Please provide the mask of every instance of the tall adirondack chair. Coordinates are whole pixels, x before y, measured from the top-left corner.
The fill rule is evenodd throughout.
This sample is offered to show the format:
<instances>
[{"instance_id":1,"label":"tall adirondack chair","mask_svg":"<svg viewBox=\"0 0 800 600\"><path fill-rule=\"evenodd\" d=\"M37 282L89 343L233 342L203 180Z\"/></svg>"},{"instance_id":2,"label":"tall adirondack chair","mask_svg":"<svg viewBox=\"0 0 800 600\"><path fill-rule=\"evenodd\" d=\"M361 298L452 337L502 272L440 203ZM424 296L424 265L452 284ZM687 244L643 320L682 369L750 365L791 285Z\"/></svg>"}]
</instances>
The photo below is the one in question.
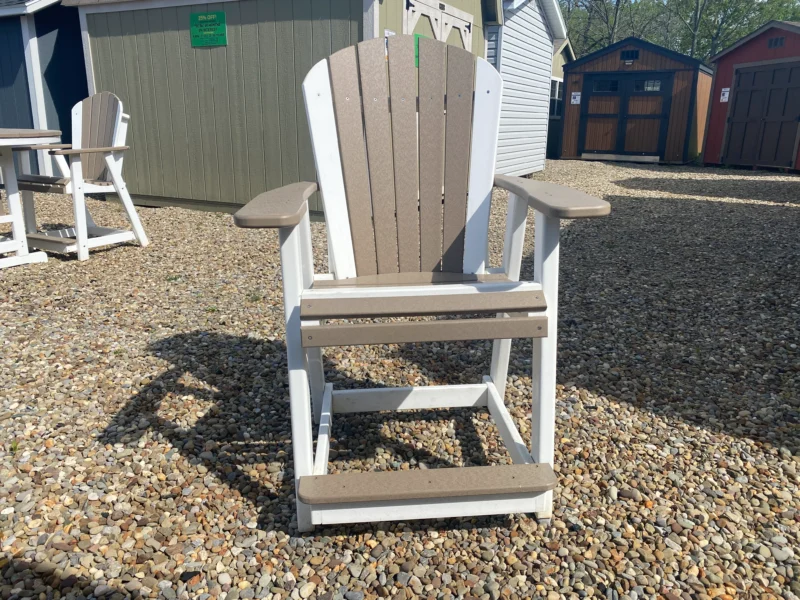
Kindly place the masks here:
<instances>
[{"instance_id":1,"label":"tall adirondack chair","mask_svg":"<svg viewBox=\"0 0 800 600\"><path fill-rule=\"evenodd\" d=\"M556 339L560 218L600 217L609 213L609 204L577 191L546 183L494 174L503 80L492 65L462 49L424 38L420 39L417 69L413 37L395 36L388 39L388 60L383 39L373 39L338 52L313 67L302 84L319 182L296 183L257 196L233 217L238 227L279 228L284 295L298 530L325 524L535 512L540 519L550 519L556 478L553 470L556 375ZM386 472L328 474L329 444L334 413L454 407L488 407L514 463L507 465ZM495 339L490 374L478 384L360 390L335 389L324 379L322 347L479 339ZM512 338L533 338L533 395L531 451L526 446L503 402ZM493 184L510 191L502 268L488 268L488 230ZM330 274L314 274L307 198L317 190L322 192L327 229ZM535 211L535 270L532 282L519 281L528 208ZM443 315L463 317L428 321L350 322L346 320ZM313 423L318 425L314 455ZM482 312L483 318L462 318Z\"/></svg>"},{"instance_id":2,"label":"tall adirondack chair","mask_svg":"<svg viewBox=\"0 0 800 600\"><path fill-rule=\"evenodd\" d=\"M49 150L55 157L57 167L61 173L59 177L25 174L18 176L19 188L22 193L26 229L29 246L45 250L77 254L78 260L88 260L90 249L111 244L135 240L143 247L149 243L122 176L123 152L129 148L125 145L129 116L123 112L121 100L110 92L100 92L76 104L71 113L72 145L59 144L53 145L21 147L14 150ZM32 192L67 194L73 197L75 226L58 230L38 231ZM117 193L131 226L131 230L97 226L86 206L85 193L108 193L113 190Z\"/></svg>"}]
</instances>

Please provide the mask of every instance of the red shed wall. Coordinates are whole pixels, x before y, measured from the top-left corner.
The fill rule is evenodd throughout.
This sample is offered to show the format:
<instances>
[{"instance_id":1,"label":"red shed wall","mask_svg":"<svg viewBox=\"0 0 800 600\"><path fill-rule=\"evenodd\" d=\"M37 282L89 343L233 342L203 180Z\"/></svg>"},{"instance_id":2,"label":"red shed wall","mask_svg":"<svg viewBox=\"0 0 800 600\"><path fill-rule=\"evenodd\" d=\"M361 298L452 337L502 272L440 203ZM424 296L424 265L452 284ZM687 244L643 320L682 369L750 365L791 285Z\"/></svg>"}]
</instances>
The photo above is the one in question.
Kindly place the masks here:
<instances>
[{"instance_id":1,"label":"red shed wall","mask_svg":"<svg viewBox=\"0 0 800 600\"><path fill-rule=\"evenodd\" d=\"M727 112L730 104L720 102L721 90L726 87L732 88L734 65L796 57L800 59L800 35L778 28L771 28L721 58L716 64L716 71L711 96L711 111L705 145L704 163L719 164L723 140L725 133ZM771 49L767 48L767 39L779 36L785 37L785 43L783 47ZM733 89L729 102L733 99Z\"/></svg>"}]
</instances>

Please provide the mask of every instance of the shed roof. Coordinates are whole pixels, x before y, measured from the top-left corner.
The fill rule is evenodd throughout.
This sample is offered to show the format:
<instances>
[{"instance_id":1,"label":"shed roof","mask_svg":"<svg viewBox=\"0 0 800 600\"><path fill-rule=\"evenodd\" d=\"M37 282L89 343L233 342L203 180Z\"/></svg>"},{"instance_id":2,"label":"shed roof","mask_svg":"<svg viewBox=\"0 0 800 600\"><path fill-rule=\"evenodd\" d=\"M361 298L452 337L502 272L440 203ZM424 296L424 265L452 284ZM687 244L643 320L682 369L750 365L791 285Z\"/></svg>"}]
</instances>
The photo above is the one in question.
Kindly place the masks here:
<instances>
[{"instance_id":1,"label":"shed roof","mask_svg":"<svg viewBox=\"0 0 800 600\"><path fill-rule=\"evenodd\" d=\"M565 71L572 69L592 61L599 57L617 50L628 45L633 45L653 52L662 54L685 64L697 67L701 70L710 74L713 72L710 68L704 65L702 61L635 37L629 37L587 55L577 60L564 65Z\"/></svg>"},{"instance_id":2,"label":"shed roof","mask_svg":"<svg viewBox=\"0 0 800 600\"><path fill-rule=\"evenodd\" d=\"M788 21L782 21L774 20L767 23L750 34L743 37L733 44L711 58L710 62L714 63L722 57L732 51L747 43L754 38L760 35L769 29L773 28L785 30L800 34L800 22Z\"/></svg>"},{"instance_id":3,"label":"shed roof","mask_svg":"<svg viewBox=\"0 0 800 600\"><path fill-rule=\"evenodd\" d=\"M576 59L576 55L568 38L553 38L553 55L555 55L563 50L568 50L570 56L570 60L573 61Z\"/></svg>"},{"instance_id":4,"label":"shed roof","mask_svg":"<svg viewBox=\"0 0 800 600\"><path fill-rule=\"evenodd\" d=\"M60 0L0 0L0 17L16 16L34 13L50 5L58 2Z\"/></svg>"}]
</instances>

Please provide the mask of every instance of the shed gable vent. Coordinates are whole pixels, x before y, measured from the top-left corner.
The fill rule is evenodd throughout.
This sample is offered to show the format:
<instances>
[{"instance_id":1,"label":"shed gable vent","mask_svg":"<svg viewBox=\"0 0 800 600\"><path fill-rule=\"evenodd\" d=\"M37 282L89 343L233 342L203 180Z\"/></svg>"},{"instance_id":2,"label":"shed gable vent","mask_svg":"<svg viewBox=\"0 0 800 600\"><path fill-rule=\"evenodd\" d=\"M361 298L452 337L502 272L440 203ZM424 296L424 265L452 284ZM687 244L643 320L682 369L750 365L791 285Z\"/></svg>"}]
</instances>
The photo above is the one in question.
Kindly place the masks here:
<instances>
[{"instance_id":1,"label":"shed gable vent","mask_svg":"<svg viewBox=\"0 0 800 600\"><path fill-rule=\"evenodd\" d=\"M639 52L638 48L633 50L622 50L620 59L623 61L631 61L639 59Z\"/></svg>"},{"instance_id":2,"label":"shed gable vent","mask_svg":"<svg viewBox=\"0 0 800 600\"><path fill-rule=\"evenodd\" d=\"M783 47L785 42L785 37L781 36L782 37L774 37L768 39L768 48L773 49L771 48L776 48Z\"/></svg>"}]
</instances>

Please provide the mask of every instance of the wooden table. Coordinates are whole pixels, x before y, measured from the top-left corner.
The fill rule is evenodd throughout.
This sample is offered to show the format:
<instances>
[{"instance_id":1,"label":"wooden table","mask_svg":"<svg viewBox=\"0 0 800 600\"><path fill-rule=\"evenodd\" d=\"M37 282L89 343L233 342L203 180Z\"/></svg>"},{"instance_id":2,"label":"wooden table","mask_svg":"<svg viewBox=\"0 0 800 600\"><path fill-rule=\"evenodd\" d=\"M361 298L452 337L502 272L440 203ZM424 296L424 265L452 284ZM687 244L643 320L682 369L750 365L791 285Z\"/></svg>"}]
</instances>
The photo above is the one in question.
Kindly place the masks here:
<instances>
[{"instance_id":1,"label":"wooden table","mask_svg":"<svg viewBox=\"0 0 800 600\"><path fill-rule=\"evenodd\" d=\"M47 261L47 255L43 252L29 252L24 223L24 218L21 204L13 158L12 147L59 143L61 139L61 132L57 130L7 129L0 128L0 169L2 173L9 210L9 215L0 214L0 223L10 223L12 229L10 237L0 235L0 269L23 264Z\"/></svg>"}]
</instances>

